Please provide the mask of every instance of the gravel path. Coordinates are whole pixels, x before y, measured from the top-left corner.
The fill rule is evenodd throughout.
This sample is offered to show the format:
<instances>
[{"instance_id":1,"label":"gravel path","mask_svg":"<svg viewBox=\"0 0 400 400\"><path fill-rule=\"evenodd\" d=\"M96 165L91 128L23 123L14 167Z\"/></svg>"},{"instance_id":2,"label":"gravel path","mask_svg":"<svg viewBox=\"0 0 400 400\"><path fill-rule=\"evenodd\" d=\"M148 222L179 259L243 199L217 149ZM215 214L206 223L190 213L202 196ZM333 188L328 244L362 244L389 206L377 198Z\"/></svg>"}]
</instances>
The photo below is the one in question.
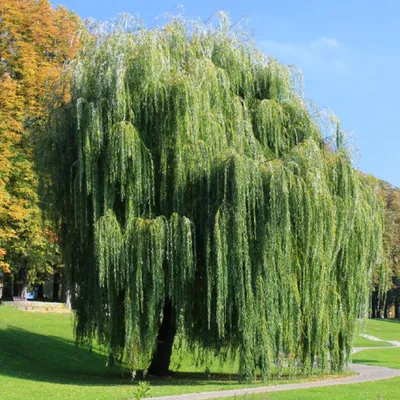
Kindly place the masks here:
<instances>
[{"instance_id":1,"label":"gravel path","mask_svg":"<svg viewBox=\"0 0 400 400\"><path fill-rule=\"evenodd\" d=\"M218 391L186 394L160 397L147 398L150 400L191 400L210 399L231 397L249 394L265 393L301 389L351 384L359 383L382 380L400 376L400 369L394 369L383 367L358 364L353 364L349 369L358 374L350 377L313 382L309 382L288 384L269 386ZM354 349L353 353L365 350L386 349L391 347L359 347ZM392 342L394 347L400 347L400 342Z\"/></svg>"}]
</instances>

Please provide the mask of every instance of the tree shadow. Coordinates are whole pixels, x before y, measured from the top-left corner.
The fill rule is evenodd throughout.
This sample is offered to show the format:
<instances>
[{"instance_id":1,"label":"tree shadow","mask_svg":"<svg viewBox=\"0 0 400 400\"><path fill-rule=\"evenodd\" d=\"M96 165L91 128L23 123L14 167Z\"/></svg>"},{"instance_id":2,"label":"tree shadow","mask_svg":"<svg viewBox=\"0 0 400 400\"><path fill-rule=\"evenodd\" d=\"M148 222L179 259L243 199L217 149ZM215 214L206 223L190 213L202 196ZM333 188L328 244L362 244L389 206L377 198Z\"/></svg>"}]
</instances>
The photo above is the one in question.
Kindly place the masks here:
<instances>
[{"instance_id":1,"label":"tree shadow","mask_svg":"<svg viewBox=\"0 0 400 400\"><path fill-rule=\"evenodd\" d=\"M353 364L367 364L365 365L380 367L393 368L397 369L397 368L393 366L395 365L394 361L386 360L366 359L358 359L354 360L353 359Z\"/></svg>"},{"instance_id":2,"label":"tree shadow","mask_svg":"<svg viewBox=\"0 0 400 400\"><path fill-rule=\"evenodd\" d=\"M400 318L395 318L393 319L382 319L386 322L390 322L393 323L400 324Z\"/></svg>"},{"instance_id":3,"label":"tree shadow","mask_svg":"<svg viewBox=\"0 0 400 400\"><path fill-rule=\"evenodd\" d=\"M94 351L90 352L88 348L75 346L74 341L65 339L55 336L51 336L35 333L13 326L8 325L7 329L0 330L0 376L7 376L26 380L41 381L63 384L107 386L118 385L134 385L138 382L132 380L132 375L128 368L118 365L111 368L106 367L107 356ZM229 385L237 383L235 375L220 373L215 373L207 377L204 373L192 372L172 372L169 376L163 377L147 376L146 380L150 381L152 385L162 386L169 385L175 386L184 385L188 386L208 384Z\"/></svg>"},{"instance_id":4,"label":"tree shadow","mask_svg":"<svg viewBox=\"0 0 400 400\"><path fill-rule=\"evenodd\" d=\"M90 352L88 348L77 347L73 341L53 336L42 335L9 325L7 329L0 330L0 375L9 376L17 378L39 381L45 381L66 384L100 384L109 385L119 383L132 383L128 375L128 371L120 366L112 368L106 368L106 356L95 352Z\"/></svg>"}]
</instances>

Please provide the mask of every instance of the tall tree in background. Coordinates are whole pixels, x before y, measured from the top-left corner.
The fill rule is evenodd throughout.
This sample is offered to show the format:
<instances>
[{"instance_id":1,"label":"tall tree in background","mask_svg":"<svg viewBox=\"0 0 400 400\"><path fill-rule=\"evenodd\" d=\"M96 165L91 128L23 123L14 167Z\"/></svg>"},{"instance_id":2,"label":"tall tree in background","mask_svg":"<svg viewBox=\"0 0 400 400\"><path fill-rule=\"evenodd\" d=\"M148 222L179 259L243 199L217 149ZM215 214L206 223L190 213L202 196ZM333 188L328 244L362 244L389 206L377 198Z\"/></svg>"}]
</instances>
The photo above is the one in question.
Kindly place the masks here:
<instances>
[{"instance_id":1,"label":"tall tree in background","mask_svg":"<svg viewBox=\"0 0 400 400\"><path fill-rule=\"evenodd\" d=\"M372 317L388 317L388 308L392 313L391 317L400 317L400 189L391 185L385 181L380 181L381 194L384 200L384 229L383 233L384 261L382 267L376 271L374 282L374 291L372 297ZM392 308L394 305L394 315Z\"/></svg>"},{"instance_id":2,"label":"tall tree in background","mask_svg":"<svg viewBox=\"0 0 400 400\"><path fill-rule=\"evenodd\" d=\"M46 256L55 245L51 242L52 234L43 224L38 206L37 179L33 166L34 156L34 133L43 128L43 124L46 119L48 95L54 90L53 85L60 73L61 66L76 53L78 43L77 30L79 26L79 21L76 15L61 7L54 10L47 0L2 0L0 10L0 269L22 280L24 288L28 280L33 280L38 272L46 270Z\"/></svg>"},{"instance_id":3,"label":"tall tree in background","mask_svg":"<svg viewBox=\"0 0 400 400\"><path fill-rule=\"evenodd\" d=\"M125 357L134 368L157 373L167 373L175 333L179 330L189 343L208 350L238 352L241 379L251 380L258 369L264 379L285 364L308 371L314 368L340 370L349 359L357 318L367 315L371 276L382 247L382 207L375 189L354 170L339 127L330 147L324 142L321 125L313 118L295 85L299 77L293 70L260 53L248 37L221 15L219 27L175 20L160 29L149 30L125 20L110 33L88 36L78 57L68 70L66 85L72 85L70 101L56 102L41 149L43 174L54 219L59 222L66 263L76 298L76 332L78 340L97 339L109 345L110 360Z\"/></svg>"}]
</instances>

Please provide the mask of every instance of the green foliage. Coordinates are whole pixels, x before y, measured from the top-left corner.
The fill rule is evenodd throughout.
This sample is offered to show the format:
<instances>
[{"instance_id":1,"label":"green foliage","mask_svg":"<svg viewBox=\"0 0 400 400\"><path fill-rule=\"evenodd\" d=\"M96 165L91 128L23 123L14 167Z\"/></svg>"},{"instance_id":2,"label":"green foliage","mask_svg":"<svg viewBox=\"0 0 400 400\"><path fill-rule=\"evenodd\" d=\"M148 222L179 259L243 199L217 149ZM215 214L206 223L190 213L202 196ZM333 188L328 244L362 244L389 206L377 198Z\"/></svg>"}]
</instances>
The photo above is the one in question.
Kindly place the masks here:
<instances>
[{"instance_id":1,"label":"green foliage","mask_svg":"<svg viewBox=\"0 0 400 400\"><path fill-rule=\"evenodd\" d=\"M379 181L382 195L384 202L384 220L383 245L385 258L382 267L376 272L374 282L380 295L378 307L384 308L385 304L391 306L400 307L400 189L392 186L388 183L383 181Z\"/></svg>"},{"instance_id":2,"label":"green foliage","mask_svg":"<svg viewBox=\"0 0 400 400\"><path fill-rule=\"evenodd\" d=\"M151 388L149 382L141 381L138 383L138 387L136 390L134 394L134 399L137 400L141 400L147 397L151 390Z\"/></svg>"},{"instance_id":3,"label":"green foliage","mask_svg":"<svg viewBox=\"0 0 400 400\"><path fill-rule=\"evenodd\" d=\"M299 80L294 70L264 55L239 31L233 31L223 15L218 28L175 19L161 29L145 30L140 24L81 39L85 42L77 60L68 67L66 85L71 85L71 100L55 104L43 142L42 169L54 218L60 225L68 271L77 296L76 331L78 340L92 339L96 333L100 341L108 344L112 357L126 358L134 369L148 367L155 343L165 298L172 300L177 324L189 343L215 352L228 351L238 354L240 379L251 380L258 369L266 380L274 367L283 368L284 364L307 371L318 369L341 370L349 358L357 318L366 316L371 275L380 255L382 235L382 207L374 188L353 169L341 130L334 122L332 132L339 132L338 145L330 149L323 139L322 126L313 118L295 85Z\"/></svg>"}]
</instances>

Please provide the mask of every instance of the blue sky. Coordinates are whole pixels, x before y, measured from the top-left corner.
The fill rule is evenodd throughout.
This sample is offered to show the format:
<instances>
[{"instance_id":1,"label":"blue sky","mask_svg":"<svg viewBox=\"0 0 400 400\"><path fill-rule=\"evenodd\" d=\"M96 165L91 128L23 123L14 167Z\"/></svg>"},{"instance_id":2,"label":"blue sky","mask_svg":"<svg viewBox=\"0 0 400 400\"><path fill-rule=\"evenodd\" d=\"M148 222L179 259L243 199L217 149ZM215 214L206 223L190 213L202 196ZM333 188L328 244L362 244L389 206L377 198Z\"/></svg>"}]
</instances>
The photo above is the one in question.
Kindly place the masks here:
<instances>
[{"instance_id":1,"label":"blue sky","mask_svg":"<svg viewBox=\"0 0 400 400\"><path fill-rule=\"evenodd\" d=\"M215 0L191 1L149 0L145 1L111 0L104 1L78 0L52 0L53 5L62 4L73 10L82 18L93 17L99 20L107 20L122 12L137 14L151 27L160 23L155 19L168 11L181 11L176 4L182 4L185 16L206 19L219 10L227 11L234 22L246 16L248 29L253 31L256 42L265 52L289 64L295 64L303 70L306 96L319 106L331 108L340 119L344 130L354 132L359 152L358 168L400 187L400 136L399 132L400 106L400 40L400 0L293 0L235 1Z\"/></svg>"}]
</instances>

